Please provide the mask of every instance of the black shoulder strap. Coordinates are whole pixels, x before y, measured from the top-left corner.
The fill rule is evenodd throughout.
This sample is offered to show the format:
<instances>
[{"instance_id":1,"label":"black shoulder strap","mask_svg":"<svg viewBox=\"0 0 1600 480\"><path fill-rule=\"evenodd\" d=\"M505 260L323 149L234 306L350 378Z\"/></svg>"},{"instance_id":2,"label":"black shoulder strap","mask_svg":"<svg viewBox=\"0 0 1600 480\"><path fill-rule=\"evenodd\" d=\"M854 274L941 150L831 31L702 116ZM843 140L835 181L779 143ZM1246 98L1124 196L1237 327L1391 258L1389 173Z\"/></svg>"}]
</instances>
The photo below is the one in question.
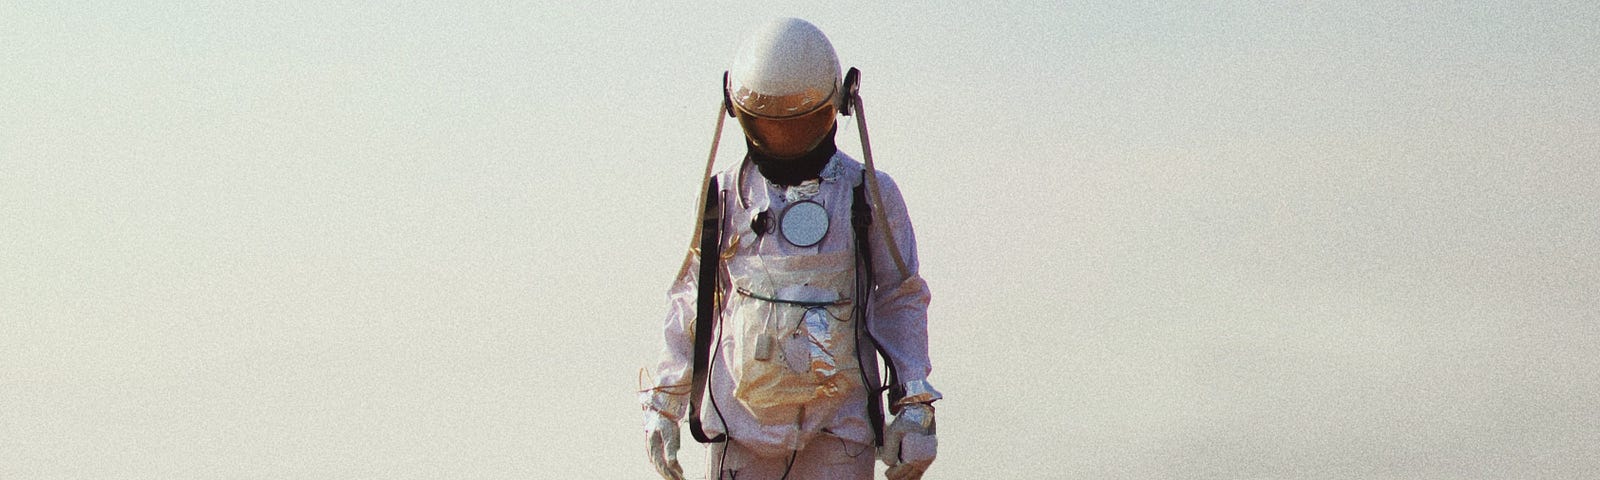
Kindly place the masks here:
<instances>
[{"instance_id":1,"label":"black shoulder strap","mask_svg":"<svg viewBox=\"0 0 1600 480\"><path fill-rule=\"evenodd\" d=\"M870 319L870 297L874 283L870 246L869 228L872 222L871 205L866 199L865 193L867 172L863 170L862 179L853 189L852 212L852 225L857 251L860 258L860 271L857 288L857 307L860 313L857 326L866 336L873 346L876 354L881 358L887 370L887 384L891 386L897 385L897 374L893 362L873 336L867 326ZM884 413L883 400L884 387L880 385L870 385L864 368L862 372L863 381L868 393L868 417L874 433L875 445L882 446L883 442Z\"/></svg>"},{"instance_id":2,"label":"black shoulder strap","mask_svg":"<svg viewBox=\"0 0 1600 480\"><path fill-rule=\"evenodd\" d=\"M720 434L714 438L707 438L700 419L700 403L706 389L710 364L712 333L717 319L716 302L716 292L719 279L721 219L720 198L717 177L711 177L705 199L700 241L700 257L698 273L698 293L694 331L694 345L691 395L688 414L691 434L699 443L717 443L725 440L726 434Z\"/></svg>"}]
</instances>

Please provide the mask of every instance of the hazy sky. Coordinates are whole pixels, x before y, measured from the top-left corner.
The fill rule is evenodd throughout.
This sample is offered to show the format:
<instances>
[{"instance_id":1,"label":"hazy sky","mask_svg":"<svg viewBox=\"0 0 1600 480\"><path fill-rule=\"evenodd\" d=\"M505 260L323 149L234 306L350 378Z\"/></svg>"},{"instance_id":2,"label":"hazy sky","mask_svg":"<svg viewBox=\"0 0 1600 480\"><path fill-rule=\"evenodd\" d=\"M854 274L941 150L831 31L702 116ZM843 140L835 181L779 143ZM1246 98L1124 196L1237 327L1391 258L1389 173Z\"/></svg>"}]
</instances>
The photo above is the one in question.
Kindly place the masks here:
<instances>
[{"instance_id":1,"label":"hazy sky","mask_svg":"<svg viewBox=\"0 0 1600 480\"><path fill-rule=\"evenodd\" d=\"M0 478L650 478L636 396L638 370L654 358L665 290L683 255L724 68L749 28L780 14L808 18L830 35L845 66L860 67L878 167L896 177L915 219L924 272L932 288L933 382L940 387L941 456L927 478L1521 478L1578 479L1600 465L1600 158L1600 5L1593 2L1233 2L1177 7L1168 2L883 4L806 8L763 2L645 5L604 2L403 2L161 2L0 4ZM685 465L698 476L704 450L685 437ZM852 124L838 138L845 152L860 152ZM743 153L730 129L722 164Z\"/></svg>"}]
</instances>

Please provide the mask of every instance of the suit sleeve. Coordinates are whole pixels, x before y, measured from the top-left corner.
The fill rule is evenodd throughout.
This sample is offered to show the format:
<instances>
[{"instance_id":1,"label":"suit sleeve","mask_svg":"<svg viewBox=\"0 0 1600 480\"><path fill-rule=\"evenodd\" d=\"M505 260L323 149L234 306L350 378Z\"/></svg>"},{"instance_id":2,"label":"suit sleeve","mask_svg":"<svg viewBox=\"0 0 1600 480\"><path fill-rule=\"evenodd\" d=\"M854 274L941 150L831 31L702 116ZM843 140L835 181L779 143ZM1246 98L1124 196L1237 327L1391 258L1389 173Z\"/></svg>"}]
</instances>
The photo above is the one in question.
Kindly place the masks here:
<instances>
[{"instance_id":1,"label":"suit sleeve","mask_svg":"<svg viewBox=\"0 0 1600 480\"><path fill-rule=\"evenodd\" d=\"M656 367L655 385L642 393L641 401L645 407L659 411L666 417L674 420L684 418L691 384L690 372L693 352L693 326L696 314L698 255L691 251L686 257L684 266L668 291L669 308L661 327L663 340Z\"/></svg>"},{"instance_id":2,"label":"suit sleeve","mask_svg":"<svg viewBox=\"0 0 1600 480\"><path fill-rule=\"evenodd\" d=\"M919 273L915 235L903 198L896 184L886 175L880 172L877 176L886 225L881 225L875 220L869 233L870 237L875 288L870 301L871 317L869 329L894 366L901 383L924 382L932 370L928 349L927 312L931 297L928 286ZM905 272L901 271L888 247L889 236L884 233L884 227L888 228L904 262Z\"/></svg>"}]
</instances>

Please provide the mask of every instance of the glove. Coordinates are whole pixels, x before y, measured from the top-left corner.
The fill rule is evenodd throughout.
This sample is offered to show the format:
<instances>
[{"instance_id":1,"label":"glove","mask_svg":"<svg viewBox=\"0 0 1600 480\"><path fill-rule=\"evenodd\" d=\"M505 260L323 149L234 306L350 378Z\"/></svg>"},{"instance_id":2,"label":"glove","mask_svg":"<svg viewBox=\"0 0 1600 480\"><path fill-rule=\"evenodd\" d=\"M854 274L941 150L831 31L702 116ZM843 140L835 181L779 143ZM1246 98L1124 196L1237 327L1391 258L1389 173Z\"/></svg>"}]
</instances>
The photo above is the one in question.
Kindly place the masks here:
<instances>
[{"instance_id":1,"label":"glove","mask_svg":"<svg viewBox=\"0 0 1600 480\"><path fill-rule=\"evenodd\" d=\"M680 435L677 421L666 417L656 410L649 408L644 408L645 416L644 427L647 437L647 452L650 459L659 474L666 480L684 480L683 470L677 459L677 455L680 445Z\"/></svg>"},{"instance_id":2,"label":"glove","mask_svg":"<svg viewBox=\"0 0 1600 480\"><path fill-rule=\"evenodd\" d=\"M880 459L889 467L885 474L889 480L919 480L935 458L937 449L936 426L933 406L922 403L916 403L903 406L886 431L883 447L879 451Z\"/></svg>"}]
</instances>

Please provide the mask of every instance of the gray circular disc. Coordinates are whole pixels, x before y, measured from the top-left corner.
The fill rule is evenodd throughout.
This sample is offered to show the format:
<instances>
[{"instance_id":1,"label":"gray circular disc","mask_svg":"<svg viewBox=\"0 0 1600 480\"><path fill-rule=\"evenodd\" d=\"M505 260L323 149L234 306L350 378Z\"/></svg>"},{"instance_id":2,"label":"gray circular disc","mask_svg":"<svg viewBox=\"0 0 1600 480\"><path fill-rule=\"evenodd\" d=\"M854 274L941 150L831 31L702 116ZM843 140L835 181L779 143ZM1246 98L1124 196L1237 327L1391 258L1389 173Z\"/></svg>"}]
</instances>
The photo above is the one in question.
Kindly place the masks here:
<instances>
[{"instance_id":1,"label":"gray circular disc","mask_svg":"<svg viewBox=\"0 0 1600 480\"><path fill-rule=\"evenodd\" d=\"M829 216L825 208L817 202L808 200L792 204L783 210L780 220L780 231L785 240L796 246L803 247L808 247L819 243L826 234L829 228Z\"/></svg>"}]
</instances>

